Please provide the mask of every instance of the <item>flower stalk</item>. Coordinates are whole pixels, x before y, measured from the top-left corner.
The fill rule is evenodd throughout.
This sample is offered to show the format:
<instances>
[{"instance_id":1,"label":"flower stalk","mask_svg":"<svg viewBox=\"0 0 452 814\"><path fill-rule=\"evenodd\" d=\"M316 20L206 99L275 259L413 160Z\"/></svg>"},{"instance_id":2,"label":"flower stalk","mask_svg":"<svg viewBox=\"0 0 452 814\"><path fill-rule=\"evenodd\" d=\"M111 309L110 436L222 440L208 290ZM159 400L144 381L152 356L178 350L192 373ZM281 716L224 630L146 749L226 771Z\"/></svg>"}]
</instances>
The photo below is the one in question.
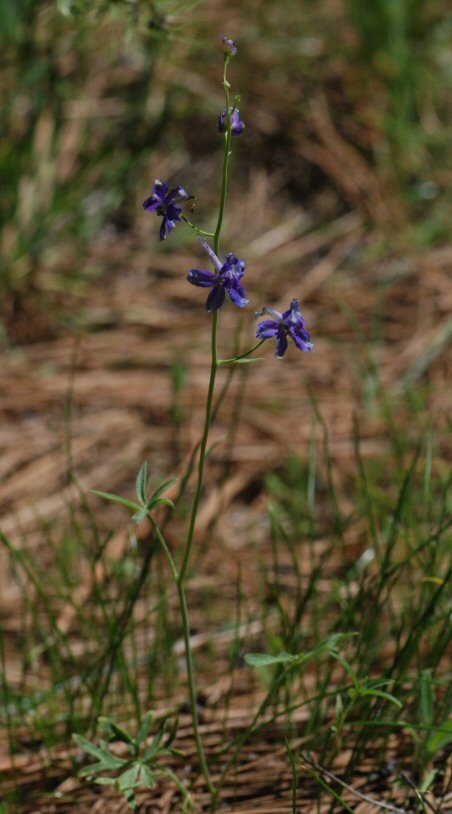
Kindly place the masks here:
<instances>
[{"instance_id":1,"label":"flower stalk","mask_svg":"<svg viewBox=\"0 0 452 814\"><path fill-rule=\"evenodd\" d=\"M194 496L183 557L176 582L179 596L182 619L191 713L196 747L201 769L214 804L217 797L216 789L210 775L200 733L194 661L190 641L190 633L189 614L185 588L185 580L192 550L197 517L204 483L204 473L208 440L211 423L218 361L217 339L219 315L217 309L212 312L211 341L211 363L203 432L199 454L196 491ZM227 195L228 168L231 151L231 115L228 113L224 150L221 193L218 217L214 237L214 252L218 256ZM226 101L226 110L229 110L229 83L227 79L227 68L231 56L225 53L223 79Z\"/></svg>"}]
</instances>

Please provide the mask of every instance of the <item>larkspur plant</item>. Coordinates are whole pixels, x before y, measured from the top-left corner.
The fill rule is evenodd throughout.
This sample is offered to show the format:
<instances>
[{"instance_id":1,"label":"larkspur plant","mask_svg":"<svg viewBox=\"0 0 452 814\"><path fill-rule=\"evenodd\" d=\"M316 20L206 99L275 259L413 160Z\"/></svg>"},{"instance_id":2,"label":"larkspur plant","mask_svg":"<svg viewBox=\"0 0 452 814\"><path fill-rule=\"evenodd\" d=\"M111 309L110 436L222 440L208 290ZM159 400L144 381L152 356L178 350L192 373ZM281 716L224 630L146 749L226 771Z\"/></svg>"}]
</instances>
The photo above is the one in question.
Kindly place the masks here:
<instances>
[{"instance_id":1,"label":"larkspur plant","mask_svg":"<svg viewBox=\"0 0 452 814\"><path fill-rule=\"evenodd\" d=\"M149 498L147 464L141 465L136 484L137 502L109 493L96 491L97 495L121 504L130 509L137 524L148 517L155 540L161 547L168 561L172 577L178 593L184 641L189 698L194 737L200 768L211 796L212 810L216 809L220 789L225 776L225 769L215 786L210 773L200 732L195 671L190 639L190 626L185 584L193 546L198 512L202 495L210 426L218 404L214 402L216 375L220 365L232 365L258 360L252 354L268 339L277 338L276 356L281 359L287 350L289 336L299 351L310 351L313 346L300 310L298 300L293 298L289 309L282 312L268 306L257 312L256 316L267 314L272 318L258 323L256 338L260 341L248 350L229 359L219 358L217 349L219 314L227 299L226 293L233 304L243 309L249 304L242 282L247 263L232 252L226 253L224 263L220 258L220 240L225 212L229 167L233 137L243 134L245 124L240 118L236 95L234 104L230 105L230 84L227 78L227 69L231 58L237 56L236 42L223 35L222 40L224 55L223 85L225 96L225 108L218 120L218 129L224 136L224 151L220 202L215 232L209 232L193 224L182 212L180 204L193 197L180 185L170 188L169 184L160 180L155 181L153 192L143 203L144 209L161 217L160 240L165 239L178 223L183 222L197 234L202 236L201 244L213 266L213 270L192 268L187 274L188 282L197 287L210 289L205 306L211 317L211 363L203 432L198 448L197 481L188 522L187 534L179 563L175 558L154 515L154 510L161 504L174 508L172 501L161 496L173 485L175 479L165 481ZM152 745L145 751L143 760L137 761L137 744L131 746L132 756L130 760L108 758L109 750L105 743L100 749L81 737L77 737L77 744L91 755L102 758L97 766L91 766L84 770L85 775L96 776L96 770L116 769L122 772L119 778L99 778L97 782L113 782L117 788L127 792L128 798L134 805L134 788L151 785L161 777L172 778L183 795L185 806L191 805L191 799L183 784L170 769L154 768L151 784L149 759L175 752L167 743L161 751L153 751ZM110 721L110 730L131 744L130 737ZM254 666L260 666L269 657L253 655L248 662ZM286 653L279 658L283 660L294 659L300 664L304 655L292 656ZM213 247L203 238L213 240ZM145 740L142 728L139 738ZM173 729L171 740L177 735ZM324 652L320 648L314 655ZM157 738L159 745L162 735Z\"/></svg>"}]
</instances>

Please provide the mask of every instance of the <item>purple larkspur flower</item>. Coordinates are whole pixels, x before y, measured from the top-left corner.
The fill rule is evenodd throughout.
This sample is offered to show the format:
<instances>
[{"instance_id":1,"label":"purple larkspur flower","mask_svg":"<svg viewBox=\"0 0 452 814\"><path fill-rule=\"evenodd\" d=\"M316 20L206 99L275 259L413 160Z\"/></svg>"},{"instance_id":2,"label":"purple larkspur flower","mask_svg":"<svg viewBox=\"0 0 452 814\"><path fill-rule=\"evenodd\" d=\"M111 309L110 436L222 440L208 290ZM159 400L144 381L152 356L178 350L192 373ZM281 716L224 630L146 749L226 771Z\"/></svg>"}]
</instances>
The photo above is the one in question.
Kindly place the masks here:
<instances>
[{"instance_id":1,"label":"purple larkspur flower","mask_svg":"<svg viewBox=\"0 0 452 814\"><path fill-rule=\"evenodd\" d=\"M177 205L176 201L186 200L191 197L181 185L169 191L169 185L156 178L153 194L144 201L143 208L149 212L156 211L157 215L164 217L160 229L160 240L164 240L166 236L175 226L177 221L181 221L181 207Z\"/></svg>"},{"instance_id":2,"label":"purple larkspur flower","mask_svg":"<svg viewBox=\"0 0 452 814\"><path fill-rule=\"evenodd\" d=\"M226 55L233 57L237 54L237 49L235 41L227 37L227 35L222 35L221 40L223 45L223 49Z\"/></svg>"},{"instance_id":3,"label":"purple larkspur flower","mask_svg":"<svg viewBox=\"0 0 452 814\"><path fill-rule=\"evenodd\" d=\"M277 358L282 358L288 347L288 336L290 336L297 348L303 351L311 351L314 344L310 341L311 337L306 329L306 324L301 314L298 299L293 299L289 309L283 313L271 308L265 308L255 315L259 315L268 314L274 318L258 322L256 337L260 339L265 339L276 337L277 343L276 354Z\"/></svg>"},{"instance_id":4,"label":"purple larkspur flower","mask_svg":"<svg viewBox=\"0 0 452 814\"><path fill-rule=\"evenodd\" d=\"M239 110L236 108L230 107L231 123L231 132L233 136L240 136L245 128L245 123L240 118ZM218 118L218 130L223 133L227 132L228 126L228 117L227 110L226 108Z\"/></svg>"},{"instance_id":5,"label":"purple larkspur flower","mask_svg":"<svg viewBox=\"0 0 452 814\"><path fill-rule=\"evenodd\" d=\"M188 281L195 286L212 289L209 294L206 303L206 311L216 311L223 305L227 291L234 304L240 307L245 307L249 302L242 285L240 281L246 268L246 263L231 253L227 254L223 264L205 240L201 239L200 242L215 266L216 272L207 270L193 269L188 273Z\"/></svg>"}]
</instances>

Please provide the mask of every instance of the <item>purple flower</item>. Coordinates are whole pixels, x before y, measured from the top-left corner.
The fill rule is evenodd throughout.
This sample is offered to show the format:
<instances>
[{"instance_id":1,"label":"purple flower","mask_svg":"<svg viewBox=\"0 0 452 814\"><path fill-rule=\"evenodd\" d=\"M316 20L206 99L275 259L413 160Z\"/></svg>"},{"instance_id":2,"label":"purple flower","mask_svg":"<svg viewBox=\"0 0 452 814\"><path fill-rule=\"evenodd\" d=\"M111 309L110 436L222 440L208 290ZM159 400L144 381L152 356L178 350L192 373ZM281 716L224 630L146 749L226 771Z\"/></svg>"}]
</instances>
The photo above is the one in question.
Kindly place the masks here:
<instances>
[{"instance_id":1,"label":"purple flower","mask_svg":"<svg viewBox=\"0 0 452 814\"><path fill-rule=\"evenodd\" d=\"M271 308L265 308L256 314L258 315L269 314L274 318L258 323L256 337L260 339L265 339L273 337L277 337L277 343L276 354L277 358L282 358L288 347L288 337L289 335L298 348L303 351L311 351L313 344L310 340L310 336L306 329L306 324L301 314L298 299L293 299L289 309L283 313Z\"/></svg>"},{"instance_id":2,"label":"purple flower","mask_svg":"<svg viewBox=\"0 0 452 814\"><path fill-rule=\"evenodd\" d=\"M187 280L195 286L212 289L209 294L206 303L206 311L216 311L223 305L227 291L233 303L240 307L245 307L249 302L242 285L240 281L246 268L246 264L243 260L239 260L233 253L226 254L224 265L204 239L199 240L218 271L214 272L207 270L192 269L188 274Z\"/></svg>"},{"instance_id":3,"label":"purple flower","mask_svg":"<svg viewBox=\"0 0 452 814\"><path fill-rule=\"evenodd\" d=\"M239 110L236 108L230 107L229 111L231 116L231 132L233 136L240 136L245 127L245 123L240 118ZM226 108L218 118L218 130L223 133L228 131L228 116Z\"/></svg>"},{"instance_id":4,"label":"purple flower","mask_svg":"<svg viewBox=\"0 0 452 814\"><path fill-rule=\"evenodd\" d=\"M233 57L237 54L237 48L234 40L230 39L226 35L222 35L221 40L223 44L223 49L226 55Z\"/></svg>"},{"instance_id":5,"label":"purple flower","mask_svg":"<svg viewBox=\"0 0 452 814\"><path fill-rule=\"evenodd\" d=\"M154 190L152 195L144 201L143 208L149 212L156 211L158 216L163 216L160 232L160 240L165 239L167 231L169 233L175 226L176 222L181 221L181 207L176 204L176 201L185 200L191 197L181 185L171 190L167 184L157 179L154 185Z\"/></svg>"}]
</instances>

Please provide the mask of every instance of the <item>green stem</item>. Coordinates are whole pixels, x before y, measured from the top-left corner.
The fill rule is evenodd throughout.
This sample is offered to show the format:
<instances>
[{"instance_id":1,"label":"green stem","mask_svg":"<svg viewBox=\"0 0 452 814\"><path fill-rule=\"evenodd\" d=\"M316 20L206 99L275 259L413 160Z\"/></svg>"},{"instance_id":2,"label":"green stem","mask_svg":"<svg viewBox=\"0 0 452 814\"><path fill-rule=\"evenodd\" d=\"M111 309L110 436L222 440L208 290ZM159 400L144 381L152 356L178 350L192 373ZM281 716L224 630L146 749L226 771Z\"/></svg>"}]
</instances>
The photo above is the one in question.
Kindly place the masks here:
<instances>
[{"instance_id":1,"label":"green stem","mask_svg":"<svg viewBox=\"0 0 452 814\"><path fill-rule=\"evenodd\" d=\"M188 530L182 561L178 575L175 579L179 596L183 627L185 654L193 728L198 757L203 775L214 803L217 793L209 772L199 729L199 723L194 663L190 640L189 616L184 584L192 548L197 517L203 488L205 463L209 432L212 418L215 383L218 366L217 336L218 328L218 311L214 311L212 317L211 348L211 364L203 433L199 452L197 485L193 501ZM229 113L229 85L226 76L229 57L225 55L223 82L226 99L226 107L228 112L223 165L221 196L217 224L214 235L214 251L218 256L221 231L224 215L227 191L228 171L231 143L231 117Z\"/></svg>"},{"instance_id":2,"label":"green stem","mask_svg":"<svg viewBox=\"0 0 452 814\"><path fill-rule=\"evenodd\" d=\"M190 704L193 726L195 742L202 772L204 776L210 793L215 796L215 788L211 780L200 735L199 724L199 718L197 704L197 697L193 659L190 638L190 629L189 614L184 584L181 579L168 545L160 529L150 514L149 516L152 526L168 560L174 581L177 587L181 614L188 680Z\"/></svg>"},{"instance_id":3,"label":"green stem","mask_svg":"<svg viewBox=\"0 0 452 814\"><path fill-rule=\"evenodd\" d=\"M262 339L255 345L246 352L238 356L227 359L222 359L218 360L218 365L224 365L236 362L249 356L262 345L265 341L265 339Z\"/></svg>"},{"instance_id":4,"label":"green stem","mask_svg":"<svg viewBox=\"0 0 452 814\"><path fill-rule=\"evenodd\" d=\"M203 487L204 469L207 445L211 420L216 374L218 365L217 346L217 337L218 311L214 311L212 319L211 350L211 367L209 385L207 397L204 427L200 448L198 463L198 472L197 485L192 507L186 544L183 558L179 573L178 582L183 582L185 577L192 548L195 526Z\"/></svg>"},{"instance_id":5,"label":"green stem","mask_svg":"<svg viewBox=\"0 0 452 814\"><path fill-rule=\"evenodd\" d=\"M229 59L226 55L224 64L223 85L225 91L227 118L227 131L225 135L225 144L223 164L222 187L222 191L217 224L214 236L214 250L217 255L219 254L219 244L224 215L225 208L228 177L228 167L231 150L231 144L232 134L231 127L232 126L230 109L229 84L227 80L227 68Z\"/></svg>"},{"instance_id":6,"label":"green stem","mask_svg":"<svg viewBox=\"0 0 452 814\"><path fill-rule=\"evenodd\" d=\"M191 222L188 218L183 215L182 216L182 220L199 235L207 237L214 237L214 233L212 232L207 231L200 228Z\"/></svg>"}]
</instances>

